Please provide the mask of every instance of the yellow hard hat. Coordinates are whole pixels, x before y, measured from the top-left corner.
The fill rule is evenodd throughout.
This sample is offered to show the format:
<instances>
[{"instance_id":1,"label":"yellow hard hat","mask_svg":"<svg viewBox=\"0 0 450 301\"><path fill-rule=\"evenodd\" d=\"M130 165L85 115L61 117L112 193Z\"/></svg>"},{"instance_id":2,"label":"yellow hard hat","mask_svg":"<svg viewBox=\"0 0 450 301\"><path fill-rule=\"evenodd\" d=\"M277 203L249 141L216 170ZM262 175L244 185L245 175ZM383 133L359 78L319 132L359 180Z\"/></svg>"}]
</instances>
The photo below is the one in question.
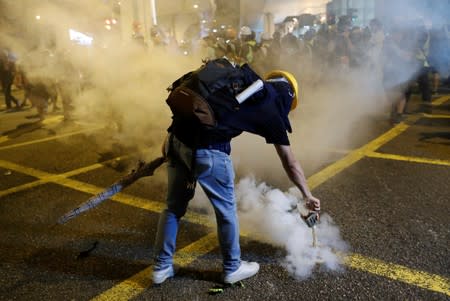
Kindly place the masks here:
<instances>
[{"instance_id":1,"label":"yellow hard hat","mask_svg":"<svg viewBox=\"0 0 450 301\"><path fill-rule=\"evenodd\" d=\"M290 73L286 71L280 70L272 70L264 76L265 80L282 77L286 79L289 83L292 88L294 94L291 106L290 111L294 110L297 107L299 99L299 94L298 85L296 80L294 76Z\"/></svg>"}]
</instances>

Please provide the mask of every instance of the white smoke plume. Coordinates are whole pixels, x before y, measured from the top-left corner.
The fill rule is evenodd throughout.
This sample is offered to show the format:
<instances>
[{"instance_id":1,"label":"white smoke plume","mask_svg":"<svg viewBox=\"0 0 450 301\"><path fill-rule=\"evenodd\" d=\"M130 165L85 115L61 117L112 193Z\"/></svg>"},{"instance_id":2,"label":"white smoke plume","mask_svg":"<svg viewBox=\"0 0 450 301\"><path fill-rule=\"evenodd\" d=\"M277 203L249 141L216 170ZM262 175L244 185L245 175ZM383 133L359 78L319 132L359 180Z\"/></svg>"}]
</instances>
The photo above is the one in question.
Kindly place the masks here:
<instances>
[{"instance_id":1,"label":"white smoke plume","mask_svg":"<svg viewBox=\"0 0 450 301\"><path fill-rule=\"evenodd\" d=\"M282 248L286 251L285 258L280 258L280 263L296 279L306 279L311 275L315 267L319 266L329 271L342 271L343 256L350 246L342 239L338 228L328 214L321 215L320 221L314 229L317 239L315 247L313 241L312 231L300 217L300 210L304 215L308 211L303 208L305 204L298 189L292 188L285 192L258 181L252 175L240 179L236 186L236 198L241 229L242 233L247 233L250 238ZM196 199L189 205L193 208L208 209L210 216L214 214L204 193L197 188Z\"/></svg>"}]
</instances>

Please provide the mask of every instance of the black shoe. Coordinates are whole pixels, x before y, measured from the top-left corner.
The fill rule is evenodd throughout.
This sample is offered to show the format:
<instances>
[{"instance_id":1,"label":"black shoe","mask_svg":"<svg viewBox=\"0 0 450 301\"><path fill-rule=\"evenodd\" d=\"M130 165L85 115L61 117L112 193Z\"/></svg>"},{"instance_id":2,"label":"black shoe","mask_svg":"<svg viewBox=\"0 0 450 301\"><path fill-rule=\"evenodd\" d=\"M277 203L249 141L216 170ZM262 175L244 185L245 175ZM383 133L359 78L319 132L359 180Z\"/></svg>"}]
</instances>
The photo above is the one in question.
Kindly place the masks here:
<instances>
[{"instance_id":1,"label":"black shoe","mask_svg":"<svg viewBox=\"0 0 450 301\"><path fill-rule=\"evenodd\" d=\"M393 115L392 113L390 120L392 124L397 124L403 121L404 119L403 115L400 113L394 113Z\"/></svg>"}]
</instances>

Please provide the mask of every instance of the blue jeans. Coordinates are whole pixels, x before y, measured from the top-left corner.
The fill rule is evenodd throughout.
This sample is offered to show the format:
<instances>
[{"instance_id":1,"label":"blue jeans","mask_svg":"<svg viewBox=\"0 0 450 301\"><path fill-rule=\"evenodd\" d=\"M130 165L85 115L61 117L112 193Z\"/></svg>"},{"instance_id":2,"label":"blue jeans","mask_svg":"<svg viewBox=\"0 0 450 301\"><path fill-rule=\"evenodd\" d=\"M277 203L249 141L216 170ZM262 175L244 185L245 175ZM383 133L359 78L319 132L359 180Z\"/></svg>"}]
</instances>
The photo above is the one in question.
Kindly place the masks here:
<instances>
[{"instance_id":1,"label":"blue jeans","mask_svg":"<svg viewBox=\"0 0 450 301\"><path fill-rule=\"evenodd\" d=\"M196 181L198 182L208 197L215 211L219 242L223 258L223 268L225 275L235 271L240 267L239 225L237 215L234 188L234 170L230 156L221 151L208 149L197 149L196 156L193 181L191 170L193 152L174 136L169 146L168 161L168 184L167 207L161 215L159 221L155 244L156 258L154 270L162 270L173 264L173 257L176 247L176 240L180 218L185 215L189 201L194 197Z\"/></svg>"}]
</instances>

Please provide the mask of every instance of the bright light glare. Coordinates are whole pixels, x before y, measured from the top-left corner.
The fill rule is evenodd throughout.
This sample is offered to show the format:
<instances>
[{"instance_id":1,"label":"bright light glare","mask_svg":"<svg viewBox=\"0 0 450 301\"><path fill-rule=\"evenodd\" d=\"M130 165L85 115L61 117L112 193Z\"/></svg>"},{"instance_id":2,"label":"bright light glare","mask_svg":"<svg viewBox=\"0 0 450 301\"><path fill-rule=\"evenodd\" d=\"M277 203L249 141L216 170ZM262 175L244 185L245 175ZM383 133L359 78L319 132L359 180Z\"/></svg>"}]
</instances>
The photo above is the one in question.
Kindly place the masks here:
<instances>
[{"instance_id":1,"label":"bright light glare","mask_svg":"<svg viewBox=\"0 0 450 301\"><path fill-rule=\"evenodd\" d=\"M92 44L93 38L89 36L75 30L71 29L69 29L69 36L70 40L75 42L81 45L84 45L88 46Z\"/></svg>"},{"instance_id":2,"label":"bright light glare","mask_svg":"<svg viewBox=\"0 0 450 301\"><path fill-rule=\"evenodd\" d=\"M112 24L117 24L117 20L115 19L113 19L111 20Z\"/></svg>"},{"instance_id":3,"label":"bright light glare","mask_svg":"<svg viewBox=\"0 0 450 301\"><path fill-rule=\"evenodd\" d=\"M41 16L39 15L37 15L35 16L36 20L40 20L41 18Z\"/></svg>"},{"instance_id":4,"label":"bright light glare","mask_svg":"<svg viewBox=\"0 0 450 301\"><path fill-rule=\"evenodd\" d=\"M105 25L105 27L107 30L111 30L111 26L109 25Z\"/></svg>"},{"instance_id":5,"label":"bright light glare","mask_svg":"<svg viewBox=\"0 0 450 301\"><path fill-rule=\"evenodd\" d=\"M193 7L195 9L196 9L200 6L198 4L194 4Z\"/></svg>"}]
</instances>

